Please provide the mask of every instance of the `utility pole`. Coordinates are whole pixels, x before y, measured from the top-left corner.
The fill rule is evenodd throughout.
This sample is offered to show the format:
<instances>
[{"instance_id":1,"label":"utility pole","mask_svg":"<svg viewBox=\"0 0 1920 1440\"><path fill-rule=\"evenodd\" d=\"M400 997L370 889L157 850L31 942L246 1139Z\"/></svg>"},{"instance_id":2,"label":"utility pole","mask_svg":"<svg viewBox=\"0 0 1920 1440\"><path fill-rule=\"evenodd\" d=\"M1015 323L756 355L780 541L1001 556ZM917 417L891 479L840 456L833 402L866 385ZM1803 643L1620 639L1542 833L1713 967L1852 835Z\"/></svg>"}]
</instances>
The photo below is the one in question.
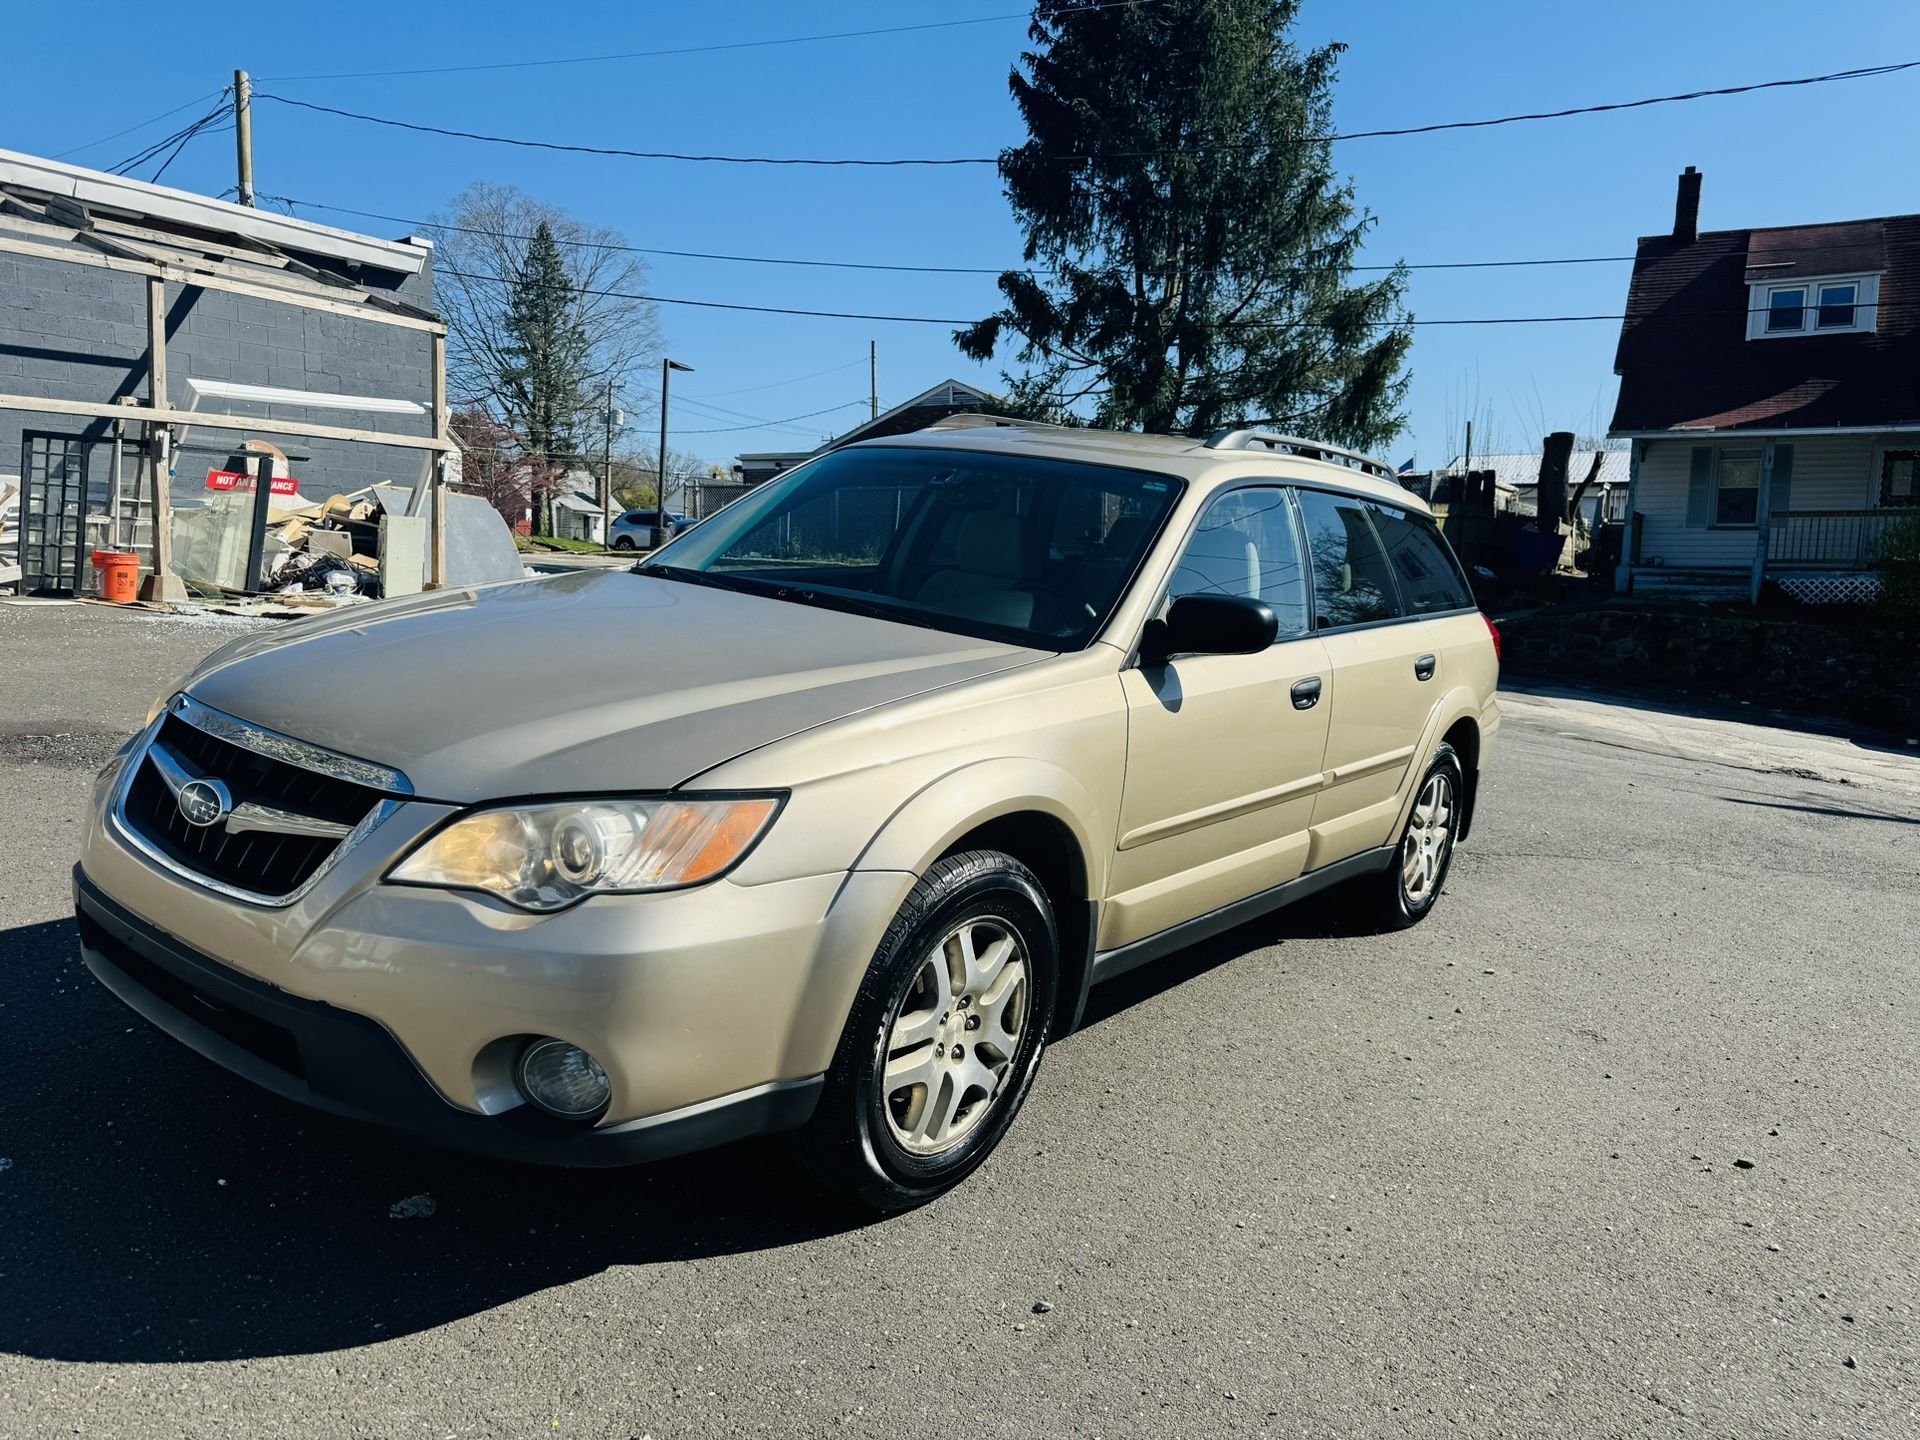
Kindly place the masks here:
<instances>
[{"instance_id":1,"label":"utility pole","mask_svg":"<svg viewBox=\"0 0 1920 1440\"><path fill-rule=\"evenodd\" d=\"M252 208L255 204L251 124L251 84L248 72L237 69L234 73L234 95L237 162L237 203Z\"/></svg>"},{"instance_id":2,"label":"utility pole","mask_svg":"<svg viewBox=\"0 0 1920 1440\"><path fill-rule=\"evenodd\" d=\"M671 373L676 370L687 373L694 372L691 366L663 357L662 366L662 388L660 412L660 435L656 484L656 528L662 541L666 538L667 514L668 406Z\"/></svg>"},{"instance_id":3,"label":"utility pole","mask_svg":"<svg viewBox=\"0 0 1920 1440\"><path fill-rule=\"evenodd\" d=\"M602 541L603 546L611 546L611 504L612 500L611 467L613 436L615 420L614 403L614 382L610 377L607 383L605 407L605 434L600 496L603 516Z\"/></svg>"},{"instance_id":4,"label":"utility pole","mask_svg":"<svg viewBox=\"0 0 1920 1440\"><path fill-rule=\"evenodd\" d=\"M877 378L877 342L870 339L870 419L878 419Z\"/></svg>"}]
</instances>

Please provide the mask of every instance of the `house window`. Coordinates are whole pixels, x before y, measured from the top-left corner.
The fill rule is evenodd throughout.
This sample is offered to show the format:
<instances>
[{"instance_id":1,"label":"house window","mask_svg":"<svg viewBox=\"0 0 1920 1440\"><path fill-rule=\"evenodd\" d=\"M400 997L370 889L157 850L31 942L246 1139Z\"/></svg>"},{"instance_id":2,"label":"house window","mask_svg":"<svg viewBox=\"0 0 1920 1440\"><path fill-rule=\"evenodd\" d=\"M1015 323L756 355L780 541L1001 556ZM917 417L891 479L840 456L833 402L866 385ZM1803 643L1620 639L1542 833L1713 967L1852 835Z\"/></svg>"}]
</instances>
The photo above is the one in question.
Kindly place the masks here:
<instances>
[{"instance_id":1,"label":"house window","mask_svg":"<svg viewBox=\"0 0 1920 1440\"><path fill-rule=\"evenodd\" d=\"M1823 284L1818 287L1817 327L1823 329L1854 329L1858 286L1854 281L1838 284Z\"/></svg>"},{"instance_id":2,"label":"house window","mask_svg":"<svg viewBox=\"0 0 1920 1440\"><path fill-rule=\"evenodd\" d=\"M1880 505L1891 507L1909 507L1920 506L1920 450L1890 450L1884 454L1880 494Z\"/></svg>"},{"instance_id":3,"label":"house window","mask_svg":"<svg viewBox=\"0 0 1920 1440\"><path fill-rule=\"evenodd\" d=\"M1799 332L1804 328L1804 315L1806 292L1803 287L1773 289L1768 293L1766 323L1768 333Z\"/></svg>"},{"instance_id":4,"label":"house window","mask_svg":"<svg viewBox=\"0 0 1920 1440\"><path fill-rule=\"evenodd\" d=\"M1756 450L1724 450L1719 453L1716 471L1714 525L1721 527L1750 527L1756 524L1761 467L1761 453Z\"/></svg>"},{"instance_id":5,"label":"house window","mask_svg":"<svg viewBox=\"0 0 1920 1440\"><path fill-rule=\"evenodd\" d=\"M1873 275L1826 277L1750 285L1748 338L1757 339L1824 333L1872 332L1876 327L1879 276Z\"/></svg>"}]
</instances>

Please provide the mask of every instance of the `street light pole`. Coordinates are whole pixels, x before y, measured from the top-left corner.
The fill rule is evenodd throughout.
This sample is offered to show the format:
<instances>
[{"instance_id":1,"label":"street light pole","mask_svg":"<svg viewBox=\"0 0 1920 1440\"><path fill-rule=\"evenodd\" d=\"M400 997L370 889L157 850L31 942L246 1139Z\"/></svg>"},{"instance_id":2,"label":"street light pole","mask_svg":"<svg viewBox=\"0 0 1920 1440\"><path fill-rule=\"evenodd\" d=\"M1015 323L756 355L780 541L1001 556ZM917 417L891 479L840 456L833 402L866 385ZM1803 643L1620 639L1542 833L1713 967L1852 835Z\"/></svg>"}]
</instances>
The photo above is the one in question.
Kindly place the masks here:
<instances>
[{"instance_id":1,"label":"street light pole","mask_svg":"<svg viewBox=\"0 0 1920 1440\"><path fill-rule=\"evenodd\" d=\"M692 373L693 367L663 356L662 367L662 391L660 411L660 435L656 481L656 526L661 539L665 539L667 520L666 498L667 494L668 420L670 377L673 371Z\"/></svg>"}]
</instances>

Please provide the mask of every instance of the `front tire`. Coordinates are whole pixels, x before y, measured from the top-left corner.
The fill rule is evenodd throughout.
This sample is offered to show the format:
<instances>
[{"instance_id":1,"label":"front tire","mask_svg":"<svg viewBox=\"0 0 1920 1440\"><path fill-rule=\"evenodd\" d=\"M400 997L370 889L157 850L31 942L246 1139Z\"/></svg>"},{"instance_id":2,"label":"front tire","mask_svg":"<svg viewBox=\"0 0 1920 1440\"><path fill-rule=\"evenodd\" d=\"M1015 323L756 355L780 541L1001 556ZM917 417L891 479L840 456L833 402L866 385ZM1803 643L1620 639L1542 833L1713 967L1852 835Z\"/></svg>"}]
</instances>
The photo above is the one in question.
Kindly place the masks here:
<instances>
[{"instance_id":1,"label":"front tire","mask_svg":"<svg viewBox=\"0 0 1920 1440\"><path fill-rule=\"evenodd\" d=\"M1055 1008L1058 970L1057 933L1051 906L1035 877L1018 861L1000 852L978 851L943 858L917 883L890 927L858 992L814 1116L796 1138L802 1162L825 1187L867 1209L888 1213L924 1203L956 1185L982 1163L1006 1132L1033 1083Z\"/></svg>"},{"instance_id":2,"label":"front tire","mask_svg":"<svg viewBox=\"0 0 1920 1440\"><path fill-rule=\"evenodd\" d=\"M1406 929L1427 917L1438 900L1449 871L1457 837L1465 791L1463 768L1453 747L1445 742L1437 747L1415 791L1415 800L1388 870L1372 879L1371 908L1381 929Z\"/></svg>"}]
</instances>

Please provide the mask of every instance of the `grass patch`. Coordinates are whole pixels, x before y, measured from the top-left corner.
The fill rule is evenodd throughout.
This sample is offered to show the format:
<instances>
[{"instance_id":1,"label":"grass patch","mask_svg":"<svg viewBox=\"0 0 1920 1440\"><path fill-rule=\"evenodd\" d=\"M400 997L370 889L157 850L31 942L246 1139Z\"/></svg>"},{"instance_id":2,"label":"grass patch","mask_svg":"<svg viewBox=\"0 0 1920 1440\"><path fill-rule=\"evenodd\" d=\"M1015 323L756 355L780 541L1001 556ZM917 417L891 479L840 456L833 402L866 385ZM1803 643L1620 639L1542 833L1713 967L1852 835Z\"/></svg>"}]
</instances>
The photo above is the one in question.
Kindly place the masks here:
<instances>
[{"instance_id":1,"label":"grass patch","mask_svg":"<svg viewBox=\"0 0 1920 1440\"><path fill-rule=\"evenodd\" d=\"M544 553L560 552L590 554L608 554L607 547L596 542L575 540L548 536L532 537L516 534L514 538L517 550L522 553Z\"/></svg>"}]
</instances>

